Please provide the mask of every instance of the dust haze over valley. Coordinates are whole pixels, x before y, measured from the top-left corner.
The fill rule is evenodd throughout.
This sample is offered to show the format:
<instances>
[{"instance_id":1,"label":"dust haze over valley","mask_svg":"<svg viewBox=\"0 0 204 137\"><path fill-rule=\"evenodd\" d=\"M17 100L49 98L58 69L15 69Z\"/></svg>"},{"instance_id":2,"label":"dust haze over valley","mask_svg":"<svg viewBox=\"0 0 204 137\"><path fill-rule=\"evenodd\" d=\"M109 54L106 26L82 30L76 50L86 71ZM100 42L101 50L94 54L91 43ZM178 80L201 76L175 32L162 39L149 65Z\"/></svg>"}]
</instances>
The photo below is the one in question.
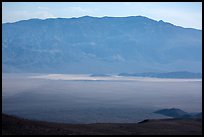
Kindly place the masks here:
<instances>
[{"instance_id":1,"label":"dust haze over valley","mask_svg":"<svg viewBox=\"0 0 204 137\"><path fill-rule=\"evenodd\" d=\"M78 75L62 75L54 74L56 75L36 74L14 74L3 74L3 112L31 119L43 120L56 122L75 123L85 123L128 122L138 122L148 118L154 119L165 118L167 117L157 114L152 113L159 109L172 107L179 108L188 112L198 112L202 111L202 106L201 79L166 79L144 78L136 78L122 77L113 79L101 77L94 78L84 74Z\"/></svg>"},{"instance_id":2,"label":"dust haze over valley","mask_svg":"<svg viewBox=\"0 0 204 137\"><path fill-rule=\"evenodd\" d=\"M34 18L8 23L2 23L2 113L27 119L43 121L74 124L109 123L137 123L149 119L168 119L177 118L183 120L189 119L193 121L202 118L202 30L178 26L164 20L157 20L144 16L133 16L117 17L105 16L101 17L87 16L79 16L81 17L61 18L50 18L42 19ZM5 114L4 118L9 118Z\"/></svg>"}]
</instances>

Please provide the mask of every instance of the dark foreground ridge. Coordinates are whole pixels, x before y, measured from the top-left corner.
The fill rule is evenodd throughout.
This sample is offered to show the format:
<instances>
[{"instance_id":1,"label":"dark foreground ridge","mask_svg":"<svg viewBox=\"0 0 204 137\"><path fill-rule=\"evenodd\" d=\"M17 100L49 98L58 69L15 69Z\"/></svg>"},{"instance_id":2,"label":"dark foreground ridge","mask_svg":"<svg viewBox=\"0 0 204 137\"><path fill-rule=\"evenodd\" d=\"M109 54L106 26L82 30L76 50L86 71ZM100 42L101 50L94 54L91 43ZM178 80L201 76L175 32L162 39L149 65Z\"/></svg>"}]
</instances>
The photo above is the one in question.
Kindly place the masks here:
<instances>
[{"instance_id":1,"label":"dark foreground ridge","mask_svg":"<svg viewBox=\"0 0 204 137\"><path fill-rule=\"evenodd\" d=\"M196 119L173 119L151 120L145 120L141 122L137 123L105 123L83 124L67 124L47 122L37 121L24 119L15 117L16 116L11 116L4 114L2 114L2 135L112 135L134 135L163 135L201 135L202 133L202 120Z\"/></svg>"}]
</instances>

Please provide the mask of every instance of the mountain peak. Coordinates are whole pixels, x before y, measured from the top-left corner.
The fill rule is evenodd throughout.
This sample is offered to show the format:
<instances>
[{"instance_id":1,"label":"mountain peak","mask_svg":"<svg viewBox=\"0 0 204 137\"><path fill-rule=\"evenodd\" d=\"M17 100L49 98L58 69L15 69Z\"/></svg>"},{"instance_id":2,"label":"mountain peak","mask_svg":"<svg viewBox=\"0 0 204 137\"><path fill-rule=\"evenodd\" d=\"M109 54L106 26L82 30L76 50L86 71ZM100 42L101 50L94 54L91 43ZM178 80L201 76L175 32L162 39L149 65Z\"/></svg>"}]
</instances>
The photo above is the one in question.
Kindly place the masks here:
<instances>
[{"instance_id":1,"label":"mountain peak","mask_svg":"<svg viewBox=\"0 0 204 137\"><path fill-rule=\"evenodd\" d=\"M85 16L77 17L80 19L95 19L99 17L95 17L86 15Z\"/></svg>"},{"instance_id":2,"label":"mountain peak","mask_svg":"<svg viewBox=\"0 0 204 137\"><path fill-rule=\"evenodd\" d=\"M165 22L163 20L159 20L159 22Z\"/></svg>"}]
</instances>

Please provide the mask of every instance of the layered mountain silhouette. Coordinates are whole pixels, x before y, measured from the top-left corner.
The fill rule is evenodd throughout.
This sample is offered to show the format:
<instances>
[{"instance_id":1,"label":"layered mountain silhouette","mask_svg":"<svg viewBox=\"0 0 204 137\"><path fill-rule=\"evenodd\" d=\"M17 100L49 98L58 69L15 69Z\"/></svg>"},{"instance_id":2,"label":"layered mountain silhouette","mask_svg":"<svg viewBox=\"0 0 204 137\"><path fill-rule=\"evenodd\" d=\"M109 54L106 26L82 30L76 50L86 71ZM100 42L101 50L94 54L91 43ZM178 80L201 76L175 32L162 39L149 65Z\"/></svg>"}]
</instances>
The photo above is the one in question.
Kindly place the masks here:
<instances>
[{"instance_id":1,"label":"layered mountain silhouette","mask_svg":"<svg viewBox=\"0 0 204 137\"><path fill-rule=\"evenodd\" d=\"M24 20L13 23L6 23L2 24L2 44L3 72L44 72L67 73L90 73L94 74L101 73L117 73L126 72L131 73L140 72L165 72L180 71L201 72L202 67L202 32L203 31L191 28L185 28L162 21L157 21L141 16L119 17L97 17L83 16L85 17L73 18L67 18L45 19L46 20L36 19Z\"/></svg>"}]
</instances>

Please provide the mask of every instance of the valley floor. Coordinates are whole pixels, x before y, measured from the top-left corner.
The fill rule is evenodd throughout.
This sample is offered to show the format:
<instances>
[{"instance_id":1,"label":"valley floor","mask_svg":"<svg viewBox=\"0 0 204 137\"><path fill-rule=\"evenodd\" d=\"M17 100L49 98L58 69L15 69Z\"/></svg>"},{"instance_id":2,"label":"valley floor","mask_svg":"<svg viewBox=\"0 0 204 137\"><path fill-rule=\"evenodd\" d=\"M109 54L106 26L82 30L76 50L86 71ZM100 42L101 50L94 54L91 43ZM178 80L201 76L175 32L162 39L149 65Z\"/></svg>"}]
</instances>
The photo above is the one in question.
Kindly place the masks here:
<instances>
[{"instance_id":1,"label":"valley floor","mask_svg":"<svg viewBox=\"0 0 204 137\"><path fill-rule=\"evenodd\" d=\"M67 124L47 122L37 121L24 119L15 117L16 116L11 116L4 114L2 114L2 135L112 135L110 134L117 135L160 135L201 135L202 133L202 120L198 119L170 119L150 120L146 120L142 122L136 123L105 123L83 124Z\"/></svg>"}]
</instances>

